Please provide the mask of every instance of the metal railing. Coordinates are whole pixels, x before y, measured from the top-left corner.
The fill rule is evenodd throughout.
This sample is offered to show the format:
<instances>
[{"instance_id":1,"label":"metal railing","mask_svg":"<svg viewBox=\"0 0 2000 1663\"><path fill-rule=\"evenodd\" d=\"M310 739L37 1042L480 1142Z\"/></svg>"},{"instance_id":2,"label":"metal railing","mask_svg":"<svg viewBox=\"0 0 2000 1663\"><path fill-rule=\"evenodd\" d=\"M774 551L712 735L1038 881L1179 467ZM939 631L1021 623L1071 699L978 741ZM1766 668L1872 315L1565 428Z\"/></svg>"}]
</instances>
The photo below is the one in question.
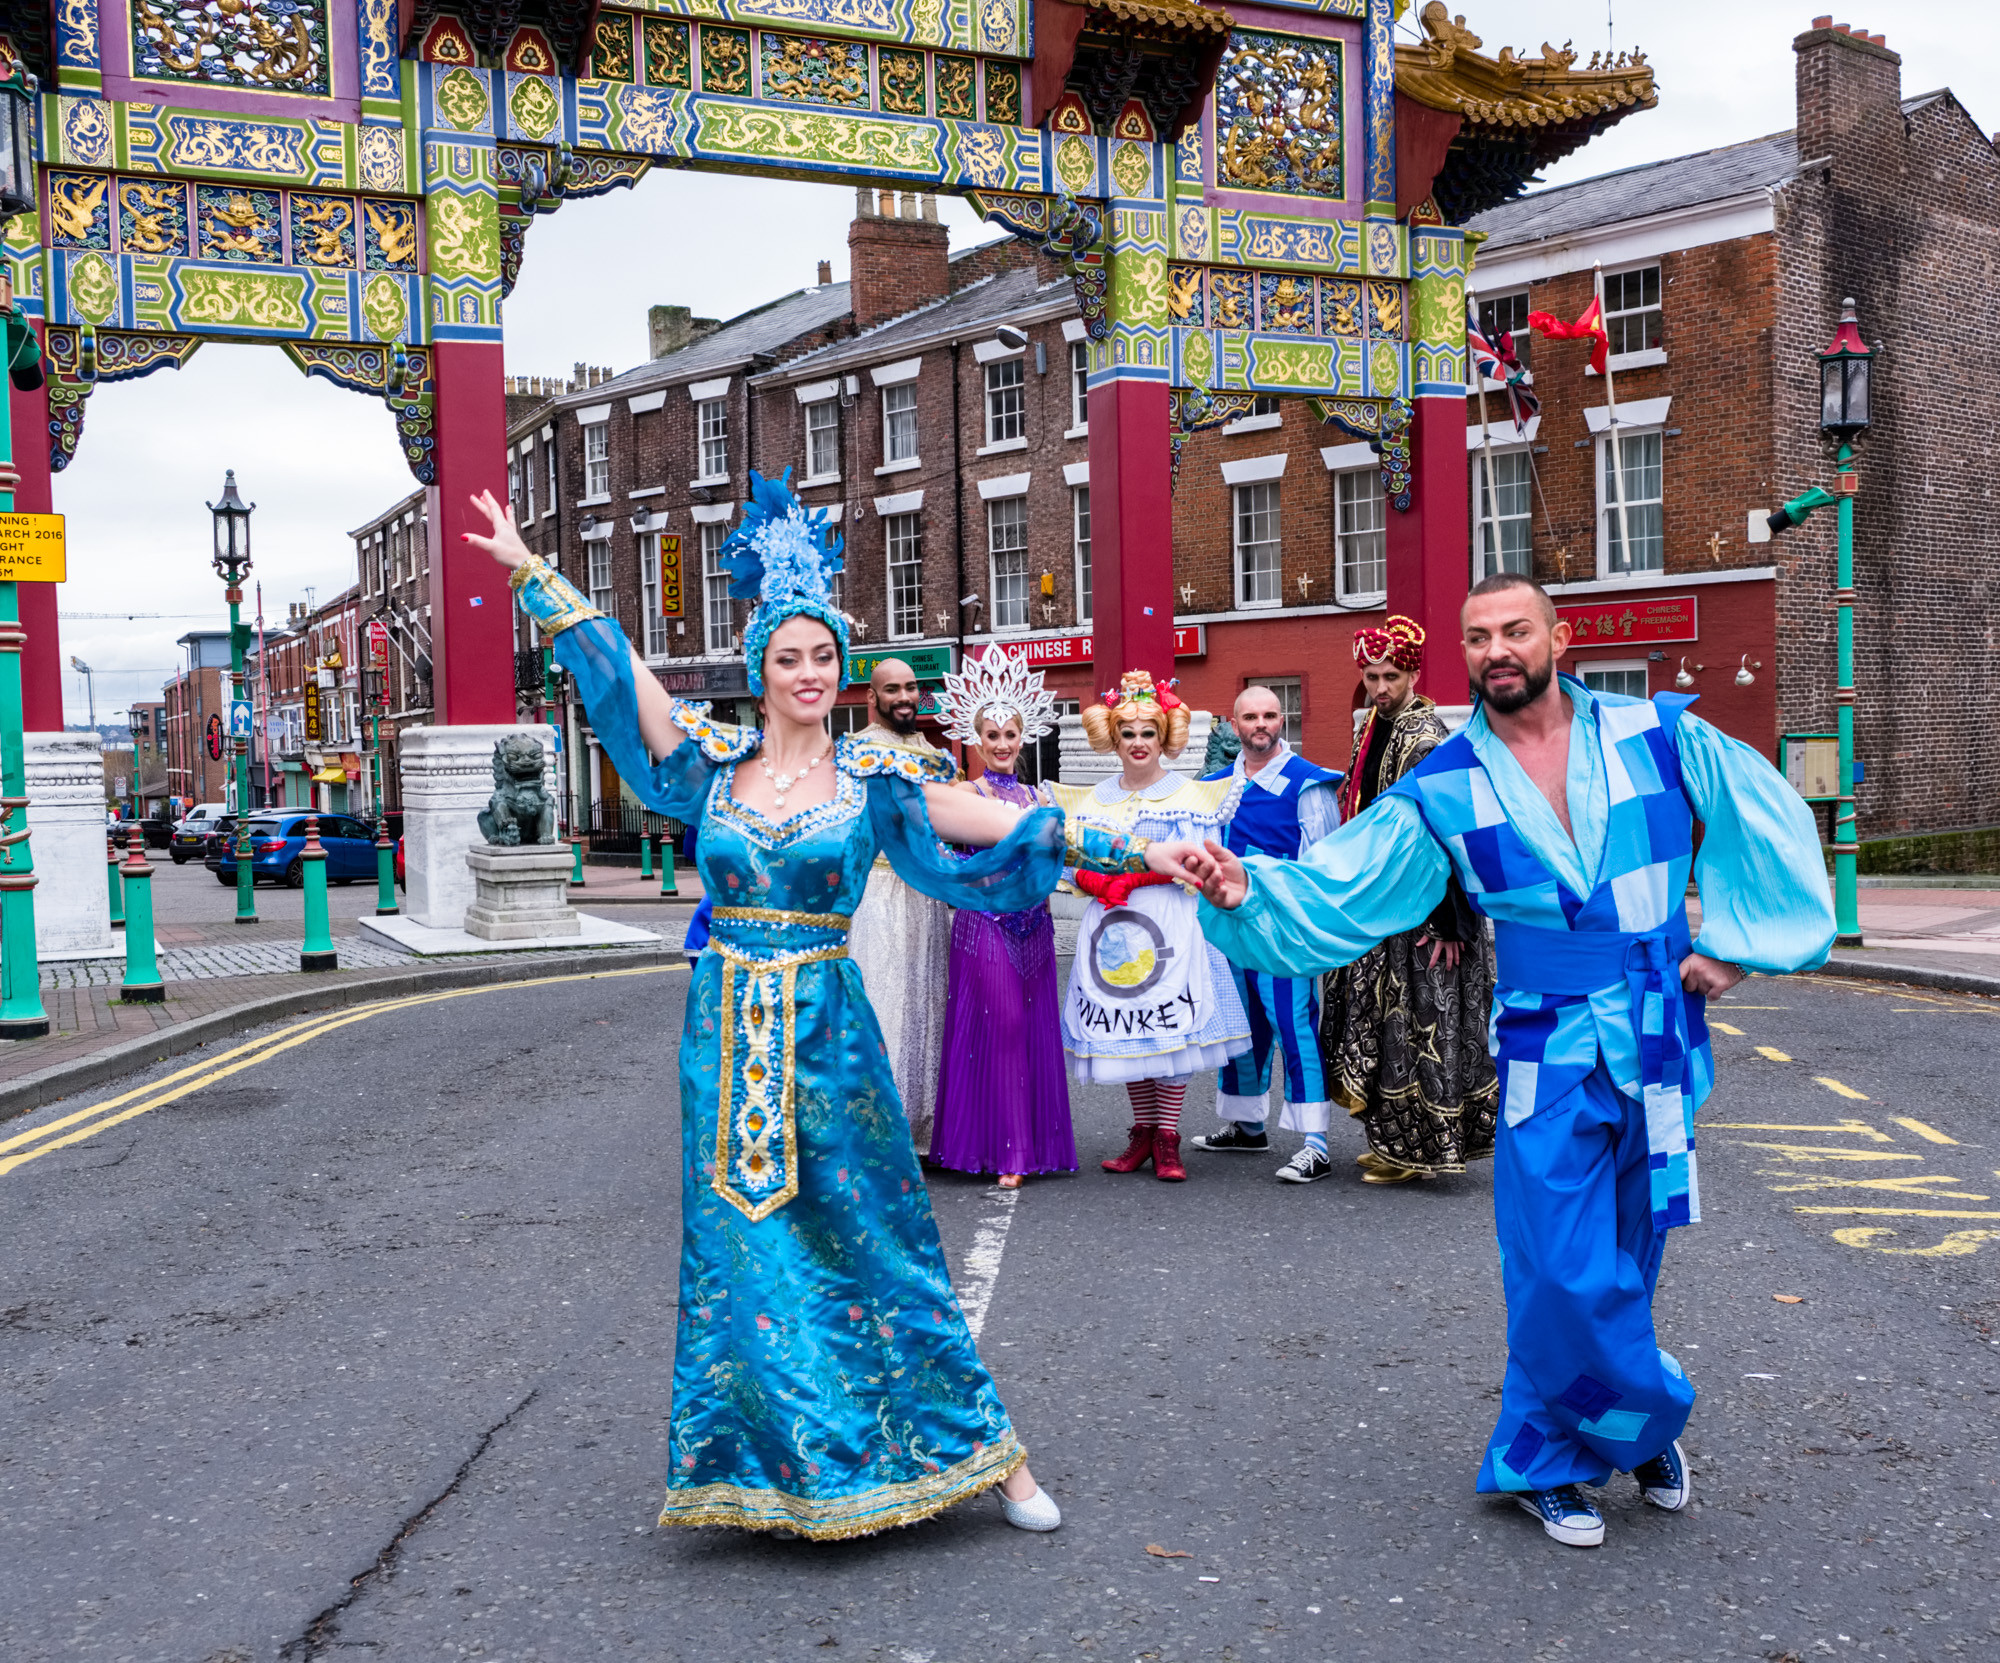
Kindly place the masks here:
<instances>
[{"instance_id":1,"label":"metal railing","mask_svg":"<svg viewBox=\"0 0 2000 1663\"><path fill-rule=\"evenodd\" d=\"M563 833L583 838L591 855L623 855L638 859L641 836L657 840L664 832L677 859L685 827L683 823L624 802L584 801L573 795L561 803Z\"/></svg>"}]
</instances>

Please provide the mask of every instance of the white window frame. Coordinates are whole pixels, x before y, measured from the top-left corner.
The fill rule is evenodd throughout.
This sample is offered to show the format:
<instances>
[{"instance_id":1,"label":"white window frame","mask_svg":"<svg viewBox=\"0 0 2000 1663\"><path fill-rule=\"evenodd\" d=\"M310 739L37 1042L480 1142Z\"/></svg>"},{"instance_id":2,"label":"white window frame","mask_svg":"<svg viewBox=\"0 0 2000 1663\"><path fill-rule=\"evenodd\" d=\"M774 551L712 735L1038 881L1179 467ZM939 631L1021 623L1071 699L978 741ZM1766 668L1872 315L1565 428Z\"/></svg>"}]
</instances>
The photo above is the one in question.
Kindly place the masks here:
<instances>
[{"instance_id":1,"label":"white window frame","mask_svg":"<svg viewBox=\"0 0 2000 1663\"><path fill-rule=\"evenodd\" d=\"M1246 678L1245 687L1260 687L1272 692L1277 696L1285 722L1284 738L1295 751L1302 745L1303 713L1303 678L1298 676L1253 676Z\"/></svg>"},{"instance_id":2,"label":"white window frame","mask_svg":"<svg viewBox=\"0 0 2000 1663\"><path fill-rule=\"evenodd\" d=\"M608 616L615 616L615 592L610 538L602 538L586 542L586 579L591 606Z\"/></svg>"},{"instance_id":3,"label":"white window frame","mask_svg":"<svg viewBox=\"0 0 2000 1663\"><path fill-rule=\"evenodd\" d=\"M920 511L906 511L882 516L887 586L888 637L892 640L914 639L923 636L923 598L922 591L923 557L922 517Z\"/></svg>"},{"instance_id":4,"label":"white window frame","mask_svg":"<svg viewBox=\"0 0 2000 1663\"><path fill-rule=\"evenodd\" d=\"M610 495L610 468L607 420L582 425L582 440L584 475L584 492L581 503L608 502Z\"/></svg>"},{"instance_id":5,"label":"white window frame","mask_svg":"<svg viewBox=\"0 0 2000 1663\"><path fill-rule=\"evenodd\" d=\"M904 467L913 467L919 464L920 438L918 428L916 389L912 382L900 382L880 389L882 420L883 471ZM898 449L899 418L907 417L907 450Z\"/></svg>"},{"instance_id":6,"label":"white window frame","mask_svg":"<svg viewBox=\"0 0 2000 1663\"><path fill-rule=\"evenodd\" d=\"M644 649L647 657L661 657L670 653L668 623L660 608L660 532L647 532L638 538L640 562Z\"/></svg>"},{"instance_id":7,"label":"white window frame","mask_svg":"<svg viewBox=\"0 0 2000 1663\"><path fill-rule=\"evenodd\" d=\"M1484 446L1468 451L1473 569L1475 583L1502 570L1517 571L1523 575L1533 575L1532 462L1526 444L1493 445L1491 449L1495 478L1494 497L1505 487L1499 481L1501 458L1521 458L1528 470L1520 513L1488 513L1486 451ZM1504 528L1496 539L1493 551L1486 547L1485 532L1489 524L1501 528L1516 522L1527 528L1527 545L1520 551L1521 565L1505 567Z\"/></svg>"},{"instance_id":8,"label":"white window frame","mask_svg":"<svg viewBox=\"0 0 2000 1663\"><path fill-rule=\"evenodd\" d=\"M810 484L838 482L841 478L839 405L836 397L813 401L803 406L805 454L801 483Z\"/></svg>"},{"instance_id":9,"label":"white window frame","mask_svg":"<svg viewBox=\"0 0 2000 1663\"><path fill-rule=\"evenodd\" d=\"M1070 362L1070 402L1071 424L1063 437L1068 438L1086 437L1088 433L1088 404L1089 344L1084 340L1069 342Z\"/></svg>"},{"instance_id":10,"label":"white window frame","mask_svg":"<svg viewBox=\"0 0 2000 1663\"><path fill-rule=\"evenodd\" d=\"M1381 604L1386 598L1386 495L1383 490L1379 465L1339 470L1332 474L1335 527L1334 561L1337 597L1340 603L1354 608ZM1378 538L1377 551L1367 563L1380 571L1381 583L1371 587L1355 587L1350 580L1349 548L1356 540L1369 537ZM1355 504L1350 500L1356 487L1352 482L1364 480L1372 481L1373 524L1364 528L1353 524Z\"/></svg>"},{"instance_id":11,"label":"white window frame","mask_svg":"<svg viewBox=\"0 0 2000 1663\"><path fill-rule=\"evenodd\" d=\"M1615 430L1621 445L1620 488L1626 484L1622 451L1625 444L1651 439L1660 451L1660 496L1626 498L1629 522L1631 509L1657 508L1660 514L1659 561L1650 565L1612 569L1611 525L1617 509L1609 501L1604 485L1612 431L1597 434L1592 449L1596 498L1597 574L1600 579L1613 580L1657 574L1664 571L1664 428L1656 426L1628 427L1622 425Z\"/></svg>"},{"instance_id":12,"label":"white window frame","mask_svg":"<svg viewBox=\"0 0 2000 1663\"><path fill-rule=\"evenodd\" d=\"M557 512L559 500L559 463L557 447L551 440L545 438L544 445L547 470L547 505L543 511L544 518Z\"/></svg>"},{"instance_id":13,"label":"white window frame","mask_svg":"<svg viewBox=\"0 0 2000 1663\"><path fill-rule=\"evenodd\" d=\"M699 475L693 483L698 485L726 483L729 477L728 446L728 399L724 396L700 400L696 405L697 446Z\"/></svg>"},{"instance_id":14,"label":"white window frame","mask_svg":"<svg viewBox=\"0 0 2000 1663\"><path fill-rule=\"evenodd\" d=\"M1642 358L1649 362L1664 362L1664 276L1661 262L1653 260L1604 274L1605 295L1604 324L1609 343L1608 351L1612 369L1633 366L1635 360ZM1628 278L1639 278L1642 295L1647 271L1654 275L1655 300L1650 304L1613 307L1612 287ZM1625 341L1628 320L1642 320L1649 314L1655 314L1659 321L1654 331L1655 341L1647 344L1642 321L1638 346Z\"/></svg>"},{"instance_id":15,"label":"white window frame","mask_svg":"<svg viewBox=\"0 0 2000 1663\"><path fill-rule=\"evenodd\" d=\"M725 521L702 522L698 529L703 573L704 651L711 656L734 652L734 622L733 605L728 594L730 575L720 562L720 552L731 530Z\"/></svg>"},{"instance_id":16,"label":"white window frame","mask_svg":"<svg viewBox=\"0 0 2000 1663\"><path fill-rule=\"evenodd\" d=\"M1016 494L987 500L989 626L996 633L1020 632L1030 627L1030 587L1027 504L1025 494ZM1000 547L1000 535L1003 525L1010 533L1018 527L1019 543ZM1018 617L1003 617L1003 604L1011 611L1018 603ZM1002 601L1003 559L1009 595ZM1018 581L1018 593L1011 592Z\"/></svg>"},{"instance_id":17,"label":"white window frame","mask_svg":"<svg viewBox=\"0 0 2000 1663\"><path fill-rule=\"evenodd\" d=\"M516 519L518 525L524 518L522 511L523 499L523 471L520 459L516 456L510 456L508 464L508 504Z\"/></svg>"},{"instance_id":18,"label":"white window frame","mask_svg":"<svg viewBox=\"0 0 2000 1663\"><path fill-rule=\"evenodd\" d=\"M1525 320L1531 304L1529 287L1524 286L1475 297L1481 330L1491 342L1497 333L1512 333L1515 354L1524 368L1531 370L1533 335ZM1492 310L1503 302L1510 303L1520 301L1521 322L1499 327L1491 317ZM1495 387L1505 385L1488 377L1487 385Z\"/></svg>"},{"instance_id":19,"label":"white window frame","mask_svg":"<svg viewBox=\"0 0 2000 1663\"><path fill-rule=\"evenodd\" d=\"M1071 488L1073 554L1075 571L1076 616L1079 624L1092 623L1094 610L1094 576L1092 564L1090 486L1086 483Z\"/></svg>"},{"instance_id":20,"label":"white window frame","mask_svg":"<svg viewBox=\"0 0 2000 1663\"><path fill-rule=\"evenodd\" d=\"M519 453L523 488L524 524L536 518L536 487L535 482L536 462L531 445L522 445Z\"/></svg>"},{"instance_id":21,"label":"white window frame","mask_svg":"<svg viewBox=\"0 0 2000 1663\"><path fill-rule=\"evenodd\" d=\"M1232 485L1231 507L1232 567L1236 608L1242 610L1278 608L1283 605L1283 558L1281 482L1276 478ZM1268 597L1251 598L1245 563L1246 550L1268 548L1276 551L1269 574L1271 592ZM1245 544L1246 514L1262 513L1267 500L1274 536ZM1267 575L1260 569L1258 579Z\"/></svg>"},{"instance_id":22,"label":"white window frame","mask_svg":"<svg viewBox=\"0 0 2000 1663\"><path fill-rule=\"evenodd\" d=\"M1005 444L1025 445L1025 362L1023 354L1016 354L984 364L984 395L986 444L989 448Z\"/></svg>"},{"instance_id":23,"label":"white window frame","mask_svg":"<svg viewBox=\"0 0 2000 1663\"><path fill-rule=\"evenodd\" d=\"M1590 680L1591 676L1611 673L1636 674L1640 677L1640 693L1626 696L1648 697L1649 667L1645 658L1611 660L1589 660L1573 663L1573 671L1593 692L1605 690L1594 686Z\"/></svg>"}]
</instances>

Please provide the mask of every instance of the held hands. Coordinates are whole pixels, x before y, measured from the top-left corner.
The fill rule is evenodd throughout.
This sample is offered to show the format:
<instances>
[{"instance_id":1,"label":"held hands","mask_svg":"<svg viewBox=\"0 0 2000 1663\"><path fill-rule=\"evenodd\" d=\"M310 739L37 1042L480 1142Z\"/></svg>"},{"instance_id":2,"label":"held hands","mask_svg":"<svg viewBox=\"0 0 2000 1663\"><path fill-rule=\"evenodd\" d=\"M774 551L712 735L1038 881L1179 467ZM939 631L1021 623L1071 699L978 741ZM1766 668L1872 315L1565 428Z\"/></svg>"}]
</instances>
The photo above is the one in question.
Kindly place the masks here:
<instances>
[{"instance_id":1,"label":"held hands","mask_svg":"<svg viewBox=\"0 0 2000 1663\"><path fill-rule=\"evenodd\" d=\"M1708 997L1714 997L1724 993L1746 978L1742 967L1698 953L1691 953L1682 960L1679 968L1684 991Z\"/></svg>"},{"instance_id":2,"label":"held hands","mask_svg":"<svg viewBox=\"0 0 2000 1663\"><path fill-rule=\"evenodd\" d=\"M1435 970L1441 963L1447 970L1454 970L1458 967L1463 949L1459 942L1446 942L1425 932L1418 936L1416 944L1419 949L1428 946L1430 950L1429 967Z\"/></svg>"},{"instance_id":3,"label":"held hands","mask_svg":"<svg viewBox=\"0 0 2000 1663\"><path fill-rule=\"evenodd\" d=\"M517 568L532 558L515 525L511 505L502 505L488 489L471 498L472 506L488 520L492 528L491 537L469 532L462 534L466 542L488 554L509 570Z\"/></svg>"},{"instance_id":4,"label":"held hands","mask_svg":"<svg viewBox=\"0 0 2000 1663\"><path fill-rule=\"evenodd\" d=\"M1211 840L1201 844L1182 842L1154 842L1149 846L1146 857L1149 870L1195 887L1214 905L1223 910L1235 910L1247 896L1249 877L1241 862L1223 846Z\"/></svg>"}]
</instances>

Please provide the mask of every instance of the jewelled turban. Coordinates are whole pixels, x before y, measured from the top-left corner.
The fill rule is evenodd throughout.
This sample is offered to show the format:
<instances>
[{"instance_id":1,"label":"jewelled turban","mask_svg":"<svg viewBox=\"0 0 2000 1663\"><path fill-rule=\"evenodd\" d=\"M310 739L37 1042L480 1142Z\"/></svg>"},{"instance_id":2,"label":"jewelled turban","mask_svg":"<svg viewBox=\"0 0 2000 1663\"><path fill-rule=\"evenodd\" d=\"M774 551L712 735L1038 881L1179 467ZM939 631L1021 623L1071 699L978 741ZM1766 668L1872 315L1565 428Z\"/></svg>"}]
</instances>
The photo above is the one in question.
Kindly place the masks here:
<instances>
[{"instance_id":1,"label":"jewelled turban","mask_svg":"<svg viewBox=\"0 0 2000 1663\"><path fill-rule=\"evenodd\" d=\"M1401 615L1391 615L1383 627L1366 627L1356 633L1353 648L1355 662L1360 666L1387 661L1407 673L1416 674L1422 669L1425 632L1415 621Z\"/></svg>"}]
</instances>

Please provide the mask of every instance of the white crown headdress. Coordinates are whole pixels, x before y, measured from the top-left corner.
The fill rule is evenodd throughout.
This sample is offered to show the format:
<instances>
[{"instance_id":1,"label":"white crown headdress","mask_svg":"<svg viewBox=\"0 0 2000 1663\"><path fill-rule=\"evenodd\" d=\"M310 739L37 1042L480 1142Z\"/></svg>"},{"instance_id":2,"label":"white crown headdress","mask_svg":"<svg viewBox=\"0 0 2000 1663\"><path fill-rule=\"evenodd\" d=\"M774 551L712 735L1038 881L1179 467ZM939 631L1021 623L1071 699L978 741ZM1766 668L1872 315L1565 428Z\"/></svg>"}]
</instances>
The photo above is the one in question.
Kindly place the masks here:
<instances>
[{"instance_id":1,"label":"white crown headdress","mask_svg":"<svg viewBox=\"0 0 2000 1663\"><path fill-rule=\"evenodd\" d=\"M982 658L966 658L963 673L945 675L943 703L948 737L970 743L978 742L977 722L983 714L1003 720L1010 715L1019 720L1024 741L1037 738L1056 726L1055 696L1044 687L1044 672L1028 670L1025 656L1015 657L999 644L990 645Z\"/></svg>"}]
</instances>

